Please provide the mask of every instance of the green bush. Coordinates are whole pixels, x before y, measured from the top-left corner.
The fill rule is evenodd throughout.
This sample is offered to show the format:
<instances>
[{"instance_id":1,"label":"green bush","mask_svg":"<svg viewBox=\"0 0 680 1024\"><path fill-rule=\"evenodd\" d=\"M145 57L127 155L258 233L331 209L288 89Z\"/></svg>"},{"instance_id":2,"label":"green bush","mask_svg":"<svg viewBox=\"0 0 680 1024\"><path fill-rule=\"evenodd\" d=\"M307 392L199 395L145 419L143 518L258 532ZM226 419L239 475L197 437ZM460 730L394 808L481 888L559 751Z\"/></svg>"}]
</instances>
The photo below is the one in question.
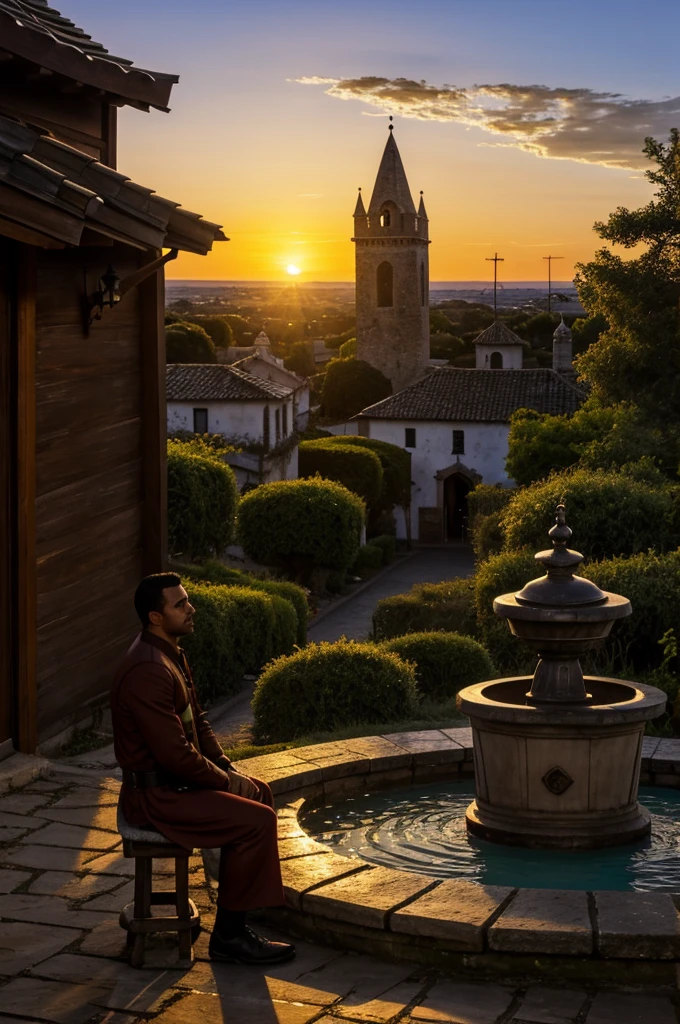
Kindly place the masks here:
<instances>
[{"instance_id":1,"label":"green bush","mask_svg":"<svg viewBox=\"0 0 680 1024\"><path fill-rule=\"evenodd\" d=\"M365 408L380 401L393 393L390 381L377 369L367 362L354 358L338 358L330 361L327 366L323 385L322 402L324 415L330 419L341 420L348 419Z\"/></svg>"},{"instance_id":2,"label":"green bush","mask_svg":"<svg viewBox=\"0 0 680 1024\"><path fill-rule=\"evenodd\" d=\"M493 602L496 597L506 593L513 593L522 589L527 582L545 574L543 566L535 562L534 553L528 549L517 552L504 552L491 556L480 564L473 579L474 593L479 638L489 652L494 663L503 674L533 670L535 659L530 649L510 633L506 620L498 618L493 611Z\"/></svg>"},{"instance_id":3,"label":"green bush","mask_svg":"<svg viewBox=\"0 0 680 1024\"><path fill-rule=\"evenodd\" d=\"M384 651L372 644L343 639L335 643L311 644L289 657L279 658L267 667L257 684L252 704L255 736L258 742L275 742L288 740L315 731L331 731L340 727L360 723L383 724L410 717L415 712L418 700L413 667L404 663L397 655Z\"/></svg>"},{"instance_id":4,"label":"green bush","mask_svg":"<svg viewBox=\"0 0 680 1024\"><path fill-rule=\"evenodd\" d=\"M383 548L369 543L360 548L354 563L350 571L355 575L365 579L375 574L381 567L383 563Z\"/></svg>"},{"instance_id":5,"label":"green bush","mask_svg":"<svg viewBox=\"0 0 680 1024\"><path fill-rule=\"evenodd\" d=\"M344 359L349 358L355 358L357 354L357 342L356 338L351 338L341 344L338 350L339 357Z\"/></svg>"},{"instance_id":6,"label":"green bush","mask_svg":"<svg viewBox=\"0 0 680 1024\"><path fill-rule=\"evenodd\" d=\"M396 555L396 537L391 534L383 534L375 537L371 537L369 542L372 546L381 548L382 554L382 564L385 565L391 564L394 560Z\"/></svg>"},{"instance_id":7,"label":"green bush","mask_svg":"<svg viewBox=\"0 0 680 1024\"><path fill-rule=\"evenodd\" d=\"M234 521L238 495L234 473L230 467L206 445L198 443L169 440L167 446L168 522L168 548L171 553L180 553L190 558L203 557L219 553L231 543L234 537Z\"/></svg>"},{"instance_id":8,"label":"green bush","mask_svg":"<svg viewBox=\"0 0 680 1024\"><path fill-rule=\"evenodd\" d=\"M238 521L238 536L247 555L261 564L281 567L287 574L296 576L303 580L309 579L314 569L347 569L353 562L360 547L360 538L364 517L364 505L361 499L341 485L330 480L297 480L265 483L244 496L240 502Z\"/></svg>"},{"instance_id":9,"label":"green bush","mask_svg":"<svg viewBox=\"0 0 680 1024\"><path fill-rule=\"evenodd\" d=\"M663 550L678 542L673 529L673 496L669 487L651 487L647 481L637 479L631 474L578 469L556 475L517 492L504 513L502 521L506 550L513 551L527 546L535 550L549 547L548 531L554 522L556 505L564 498L567 508L567 522L574 531L573 546L591 560L635 553L652 548Z\"/></svg>"},{"instance_id":10,"label":"green bush","mask_svg":"<svg viewBox=\"0 0 680 1024\"><path fill-rule=\"evenodd\" d=\"M378 502L382 493L383 471L379 458L370 450L352 445L344 445L324 439L301 441L298 450L298 475L302 478L311 478L318 474L324 479L333 480L343 485L363 499L368 507L374 507Z\"/></svg>"},{"instance_id":11,"label":"green bush","mask_svg":"<svg viewBox=\"0 0 680 1024\"><path fill-rule=\"evenodd\" d=\"M416 681L421 695L434 701L444 702L456 695L462 687L494 678L494 666L488 653L483 646L470 637L450 632L420 632L410 634L384 642L382 647L400 656L403 660L415 663Z\"/></svg>"},{"instance_id":12,"label":"green bush","mask_svg":"<svg viewBox=\"0 0 680 1024\"><path fill-rule=\"evenodd\" d=\"M417 584L408 593L385 598L379 601L373 616L373 632L376 640L389 639L412 633L443 631L475 635L477 630L473 587L472 580L455 579L436 584Z\"/></svg>"},{"instance_id":13,"label":"green bush","mask_svg":"<svg viewBox=\"0 0 680 1024\"><path fill-rule=\"evenodd\" d=\"M200 565L180 567L178 571L189 574L194 578L221 585L249 587L286 600L293 606L296 617L296 643L303 647L307 638L307 624L309 616L309 604L307 598L307 591L301 586L286 580L262 579L250 573L230 568L217 560L209 560Z\"/></svg>"},{"instance_id":14,"label":"green bush","mask_svg":"<svg viewBox=\"0 0 680 1024\"><path fill-rule=\"evenodd\" d=\"M503 512L515 493L512 489L494 485L479 484L468 494L469 518L469 529L472 546L478 559L485 559L489 554L499 552L503 546L503 538L501 519Z\"/></svg>"},{"instance_id":15,"label":"green bush","mask_svg":"<svg viewBox=\"0 0 680 1024\"><path fill-rule=\"evenodd\" d=\"M390 510L396 506L404 507L410 505L411 495L411 452L391 443L355 435L344 435L329 440L328 444L351 445L372 451L380 460L383 470L383 481L378 510Z\"/></svg>"}]
</instances>

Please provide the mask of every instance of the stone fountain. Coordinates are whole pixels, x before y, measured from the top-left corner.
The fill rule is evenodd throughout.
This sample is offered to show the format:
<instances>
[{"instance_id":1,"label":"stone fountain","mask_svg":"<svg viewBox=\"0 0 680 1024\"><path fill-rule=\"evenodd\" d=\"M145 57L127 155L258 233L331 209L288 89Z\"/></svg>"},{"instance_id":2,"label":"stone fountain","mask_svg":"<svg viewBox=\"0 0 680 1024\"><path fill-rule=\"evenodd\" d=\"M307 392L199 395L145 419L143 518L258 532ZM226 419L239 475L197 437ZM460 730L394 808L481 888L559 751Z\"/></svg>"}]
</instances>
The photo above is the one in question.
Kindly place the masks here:
<instances>
[{"instance_id":1,"label":"stone fountain","mask_svg":"<svg viewBox=\"0 0 680 1024\"><path fill-rule=\"evenodd\" d=\"M663 713L667 696L657 688L611 678L583 676L579 659L605 640L616 620L631 615L631 604L625 597L601 591L593 582L573 574L584 558L567 547L573 531L566 525L564 505L557 506L556 524L549 532L554 547L535 555L547 574L528 583L519 593L502 595L494 600L494 614L507 619L511 632L530 646L540 657L534 676L497 679L465 688L458 695L458 706L472 724L477 796L466 812L467 828L474 835L499 843L542 848L593 848L628 843L650 832L650 814L637 802L644 724Z\"/></svg>"}]
</instances>

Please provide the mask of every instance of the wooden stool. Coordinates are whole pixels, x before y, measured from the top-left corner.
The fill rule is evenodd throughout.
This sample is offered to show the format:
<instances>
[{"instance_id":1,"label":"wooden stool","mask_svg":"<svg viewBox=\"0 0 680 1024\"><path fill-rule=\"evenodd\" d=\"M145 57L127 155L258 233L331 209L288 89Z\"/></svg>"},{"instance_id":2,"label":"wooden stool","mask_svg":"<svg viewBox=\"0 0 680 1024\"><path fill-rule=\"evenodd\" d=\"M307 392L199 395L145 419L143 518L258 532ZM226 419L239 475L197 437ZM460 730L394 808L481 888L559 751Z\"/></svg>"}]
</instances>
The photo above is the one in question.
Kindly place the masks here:
<instances>
[{"instance_id":1,"label":"wooden stool","mask_svg":"<svg viewBox=\"0 0 680 1024\"><path fill-rule=\"evenodd\" d=\"M135 900L122 909L119 920L121 926L128 931L127 944L131 949L130 964L134 967L142 967L145 959L145 937L149 934L176 930L179 937L179 961L192 962L192 942L200 933L200 916L195 904L189 897L189 883L188 860L192 852L174 844L153 829L145 829L130 825L125 819L119 805L117 817L117 826L123 840L123 852L125 857L133 857L135 861ZM175 858L175 890L153 891L153 858ZM152 916L151 911L152 906L173 904L176 909L176 916Z\"/></svg>"}]
</instances>

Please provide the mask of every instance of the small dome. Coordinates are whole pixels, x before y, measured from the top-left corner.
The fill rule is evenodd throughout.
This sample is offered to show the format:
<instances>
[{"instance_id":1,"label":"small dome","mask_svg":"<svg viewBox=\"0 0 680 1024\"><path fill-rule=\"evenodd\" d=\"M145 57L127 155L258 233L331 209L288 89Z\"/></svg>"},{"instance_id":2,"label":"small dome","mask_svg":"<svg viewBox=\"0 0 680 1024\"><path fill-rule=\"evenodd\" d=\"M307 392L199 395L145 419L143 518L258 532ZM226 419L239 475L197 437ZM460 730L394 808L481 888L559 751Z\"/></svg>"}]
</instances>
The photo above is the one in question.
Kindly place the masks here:
<instances>
[{"instance_id":1,"label":"small dome","mask_svg":"<svg viewBox=\"0 0 680 1024\"><path fill-rule=\"evenodd\" d=\"M561 321L554 332L553 337L555 339L560 339L571 340L572 336L572 333L570 329L565 323L561 313Z\"/></svg>"}]
</instances>

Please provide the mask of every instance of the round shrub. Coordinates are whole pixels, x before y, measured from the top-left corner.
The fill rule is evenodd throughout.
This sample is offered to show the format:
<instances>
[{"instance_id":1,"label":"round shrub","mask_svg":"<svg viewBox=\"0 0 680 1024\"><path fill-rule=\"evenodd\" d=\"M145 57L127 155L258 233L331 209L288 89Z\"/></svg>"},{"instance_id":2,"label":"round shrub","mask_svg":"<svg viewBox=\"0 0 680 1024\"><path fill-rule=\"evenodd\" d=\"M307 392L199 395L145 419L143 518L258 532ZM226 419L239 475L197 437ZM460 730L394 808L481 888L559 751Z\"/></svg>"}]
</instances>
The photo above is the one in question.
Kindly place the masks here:
<instances>
[{"instance_id":1,"label":"round shrub","mask_svg":"<svg viewBox=\"0 0 680 1024\"><path fill-rule=\"evenodd\" d=\"M533 670L535 659L528 647L511 634L506 620L498 618L493 611L493 601L498 595L520 591L527 582L545 574L544 567L536 562L532 550L525 549L518 552L503 552L491 556L480 564L473 579L474 595L479 638L489 652L499 671L505 674Z\"/></svg>"},{"instance_id":2,"label":"round shrub","mask_svg":"<svg viewBox=\"0 0 680 1024\"><path fill-rule=\"evenodd\" d=\"M396 445L375 439L362 437L355 435L344 435L340 437L329 438L328 443L332 445L351 445L372 451L380 460L383 470L383 481L379 508L389 510L396 506L406 507L411 503L411 453Z\"/></svg>"},{"instance_id":3,"label":"round shrub","mask_svg":"<svg viewBox=\"0 0 680 1024\"><path fill-rule=\"evenodd\" d=\"M473 548L478 559L485 559L489 554L499 552L503 546L503 537L501 522L504 511L514 494L514 490L496 485L479 484L468 494L469 516L469 531Z\"/></svg>"},{"instance_id":4,"label":"round shrub","mask_svg":"<svg viewBox=\"0 0 680 1024\"><path fill-rule=\"evenodd\" d=\"M619 472L590 471L581 469L556 475L517 492L502 517L506 551L514 551L527 546L536 551L551 546L547 533L554 523L556 506L564 498L567 509L567 522L574 532L573 546L587 557L592 559L634 554L652 548L663 550L678 539L672 535L673 497L668 487L651 487L650 483Z\"/></svg>"},{"instance_id":5,"label":"round shrub","mask_svg":"<svg viewBox=\"0 0 680 1024\"><path fill-rule=\"evenodd\" d=\"M170 439L167 444L168 524L168 548L171 554L176 553L192 558L218 554L231 543L234 537L234 522L238 493L234 474L231 468L207 447Z\"/></svg>"},{"instance_id":6,"label":"round shrub","mask_svg":"<svg viewBox=\"0 0 680 1024\"><path fill-rule=\"evenodd\" d=\"M355 561L351 569L353 574L362 578L367 578L379 571L383 563L383 549L377 546L369 543L360 548Z\"/></svg>"},{"instance_id":7,"label":"round shrub","mask_svg":"<svg viewBox=\"0 0 680 1024\"><path fill-rule=\"evenodd\" d=\"M382 564L387 565L393 563L396 553L396 539L394 535L390 534L383 534L375 537L371 537L369 542L372 546L379 547L382 552Z\"/></svg>"},{"instance_id":8,"label":"round shrub","mask_svg":"<svg viewBox=\"0 0 680 1024\"><path fill-rule=\"evenodd\" d=\"M298 475L302 478L311 478L318 474L324 479L333 480L343 485L363 499L370 508L378 503L382 491L383 471L379 458L370 450L351 445L331 444L325 439L301 441L298 450Z\"/></svg>"},{"instance_id":9,"label":"round shrub","mask_svg":"<svg viewBox=\"0 0 680 1024\"><path fill-rule=\"evenodd\" d=\"M436 584L417 584L407 593L384 598L378 602L373 617L373 632L376 639L389 639L411 633L438 631L454 632L475 635L477 630L473 586L472 581L465 579L455 579Z\"/></svg>"},{"instance_id":10,"label":"round shrub","mask_svg":"<svg viewBox=\"0 0 680 1024\"><path fill-rule=\"evenodd\" d=\"M217 363L217 357L215 345L208 333L199 325L187 322L178 322L169 325L166 330L166 363Z\"/></svg>"},{"instance_id":11,"label":"round shrub","mask_svg":"<svg viewBox=\"0 0 680 1024\"><path fill-rule=\"evenodd\" d=\"M397 654L404 660L415 664L416 680L421 695L434 701L443 702L455 696L461 688L493 678L494 668L491 658L485 648L471 637L449 632L420 632L398 637L384 643L382 648Z\"/></svg>"},{"instance_id":12,"label":"round shrub","mask_svg":"<svg viewBox=\"0 0 680 1024\"><path fill-rule=\"evenodd\" d=\"M382 724L408 718L416 711L418 699L413 666L405 663L396 655L371 644L343 639L335 643L312 644L288 657L278 658L267 667L257 684L252 704L255 736L258 742L278 742L321 731L332 731L340 727L355 724Z\"/></svg>"},{"instance_id":13,"label":"round shrub","mask_svg":"<svg viewBox=\"0 0 680 1024\"><path fill-rule=\"evenodd\" d=\"M365 408L380 401L392 394L392 387L388 378L368 362L354 358L338 358L330 361L327 366L322 391L322 402L324 415L332 419L341 420L348 419Z\"/></svg>"},{"instance_id":14,"label":"round shrub","mask_svg":"<svg viewBox=\"0 0 680 1024\"><path fill-rule=\"evenodd\" d=\"M353 562L360 547L360 536L364 518L364 503L354 494L338 483L314 478L272 482L258 487L244 496L240 502L238 521L238 536L246 554L258 563L282 567L288 574L307 579L316 568L347 569Z\"/></svg>"},{"instance_id":15,"label":"round shrub","mask_svg":"<svg viewBox=\"0 0 680 1024\"><path fill-rule=\"evenodd\" d=\"M309 614L308 592L302 587L288 580L263 579L250 573L228 567L223 563L213 559L209 559L201 565L183 566L179 570L195 579L223 585L248 587L286 600L292 605L296 615L296 643L303 647L307 638L307 625ZM275 649L275 654L284 653L283 649Z\"/></svg>"}]
</instances>

